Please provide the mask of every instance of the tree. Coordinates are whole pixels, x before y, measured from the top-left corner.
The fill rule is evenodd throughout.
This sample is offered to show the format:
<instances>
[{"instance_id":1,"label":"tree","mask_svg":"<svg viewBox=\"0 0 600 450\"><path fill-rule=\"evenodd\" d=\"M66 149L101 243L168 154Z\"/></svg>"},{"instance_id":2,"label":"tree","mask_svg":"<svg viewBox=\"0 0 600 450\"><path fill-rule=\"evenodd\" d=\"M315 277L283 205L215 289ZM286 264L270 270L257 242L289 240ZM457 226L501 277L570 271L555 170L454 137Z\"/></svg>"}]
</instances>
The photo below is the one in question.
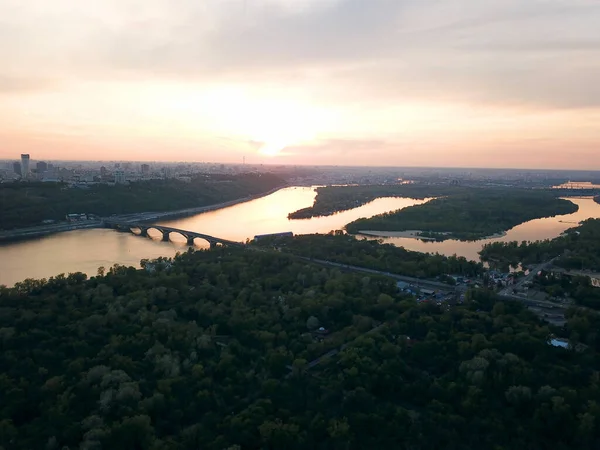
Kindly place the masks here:
<instances>
[{"instance_id":1,"label":"tree","mask_svg":"<svg viewBox=\"0 0 600 450\"><path fill-rule=\"evenodd\" d=\"M306 325L307 329L311 331L316 329L319 327L320 323L318 319L314 316L310 316L307 320Z\"/></svg>"}]
</instances>

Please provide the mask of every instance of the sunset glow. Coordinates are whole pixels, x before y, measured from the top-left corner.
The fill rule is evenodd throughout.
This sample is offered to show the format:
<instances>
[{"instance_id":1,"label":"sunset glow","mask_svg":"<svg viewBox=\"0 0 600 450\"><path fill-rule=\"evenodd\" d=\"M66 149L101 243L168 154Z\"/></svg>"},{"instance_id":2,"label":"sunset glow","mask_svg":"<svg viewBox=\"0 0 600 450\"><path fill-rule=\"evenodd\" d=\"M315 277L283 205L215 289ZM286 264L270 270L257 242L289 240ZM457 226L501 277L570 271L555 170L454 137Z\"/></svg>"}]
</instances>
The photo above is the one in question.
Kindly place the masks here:
<instances>
[{"instance_id":1,"label":"sunset glow","mask_svg":"<svg viewBox=\"0 0 600 450\"><path fill-rule=\"evenodd\" d=\"M600 77L600 3L581 1L495 2L436 2L249 0L245 9L233 2L208 1L201 3L184 0L176 6L165 0L147 0L142 11L135 0L105 0L101 6L67 0L51 2L6 0L0 3L0 16L7 32L0 34L0 57L11 62L0 69L0 158L11 159L23 151L42 159L123 159L214 161L239 161L242 156L254 163L418 165L562 168L600 168L600 94L597 81ZM567 25L570 33L560 32Z\"/></svg>"}]
</instances>

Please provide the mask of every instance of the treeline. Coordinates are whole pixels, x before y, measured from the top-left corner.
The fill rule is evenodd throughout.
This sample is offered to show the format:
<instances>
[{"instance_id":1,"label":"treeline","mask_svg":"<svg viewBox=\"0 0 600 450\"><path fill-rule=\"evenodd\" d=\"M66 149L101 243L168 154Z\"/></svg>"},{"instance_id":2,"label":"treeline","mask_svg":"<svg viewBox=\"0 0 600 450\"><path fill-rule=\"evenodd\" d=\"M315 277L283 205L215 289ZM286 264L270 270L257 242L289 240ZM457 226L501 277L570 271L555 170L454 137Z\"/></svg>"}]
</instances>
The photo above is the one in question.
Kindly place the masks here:
<instances>
[{"instance_id":1,"label":"treeline","mask_svg":"<svg viewBox=\"0 0 600 450\"><path fill-rule=\"evenodd\" d=\"M317 188L317 193L313 206L299 210L289 214L288 219L305 219L320 216L328 216L343 211L359 207L381 197L403 197L419 199L448 195L464 192L464 188L448 185L412 184L405 184L401 185L370 185L348 186L329 186Z\"/></svg>"},{"instance_id":2,"label":"treeline","mask_svg":"<svg viewBox=\"0 0 600 450\"><path fill-rule=\"evenodd\" d=\"M420 230L426 233L426 237L434 237L440 240L452 238L464 240L475 240L506 231L522 223L534 219L577 212L578 206L567 200L557 198L549 192L512 189L473 189L468 192L432 200L424 204L410 207L393 212L383 214L367 219L359 219L347 225L345 230L355 234L365 230L388 231Z\"/></svg>"},{"instance_id":3,"label":"treeline","mask_svg":"<svg viewBox=\"0 0 600 450\"><path fill-rule=\"evenodd\" d=\"M241 175L200 175L193 177L190 183L172 179L133 182L128 185L94 185L87 188L70 188L64 183L10 183L0 184L0 229L7 229L38 225L44 220L64 220L67 213L89 213L101 216L152 211L166 211L211 205L265 192L285 184L280 178L271 174L245 174Z\"/></svg>"},{"instance_id":4,"label":"treeline","mask_svg":"<svg viewBox=\"0 0 600 450\"><path fill-rule=\"evenodd\" d=\"M117 266L89 280L82 274L55 277L46 281L29 280L0 292L0 446L6 449L251 449L351 449L382 448L436 450L595 449L600 447L599 317L584 311L572 311L565 333L581 351L558 349L546 344L552 330L517 303L497 303L489 291L468 292L465 305L448 309L429 304L420 305L399 295L390 280L346 274L299 262L286 255L230 249L183 254L171 264L155 263L153 272ZM316 365L310 361L336 348Z\"/></svg>"},{"instance_id":5,"label":"treeline","mask_svg":"<svg viewBox=\"0 0 600 450\"><path fill-rule=\"evenodd\" d=\"M378 240L357 239L353 236L344 234L340 231L326 235L315 234L290 237L262 238L256 245L267 247L277 247L283 251L306 257L324 260L402 275L423 278L432 278L449 274L456 274L471 277L482 275L484 271L483 265L455 255L449 257L438 254L431 254L412 251L390 244L383 244Z\"/></svg>"},{"instance_id":6,"label":"treeline","mask_svg":"<svg viewBox=\"0 0 600 450\"><path fill-rule=\"evenodd\" d=\"M585 270L600 271L600 219L588 219L579 226L571 229L556 239L531 242L495 242L484 245L480 252L481 260L498 265L510 265L515 266L521 263L529 264L543 262L558 257L554 264L569 270Z\"/></svg>"},{"instance_id":7,"label":"treeline","mask_svg":"<svg viewBox=\"0 0 600 450\"><path fill-rule=\"evenodd\" d=\"M549 295L551 299L569 298L573 300L575 304L598 310L600 310L600 289L593 286L590 278L586 276L550 272L542 271L542 273L534 278L535 287L541 291Z\"/></svg>"}]
</instances>

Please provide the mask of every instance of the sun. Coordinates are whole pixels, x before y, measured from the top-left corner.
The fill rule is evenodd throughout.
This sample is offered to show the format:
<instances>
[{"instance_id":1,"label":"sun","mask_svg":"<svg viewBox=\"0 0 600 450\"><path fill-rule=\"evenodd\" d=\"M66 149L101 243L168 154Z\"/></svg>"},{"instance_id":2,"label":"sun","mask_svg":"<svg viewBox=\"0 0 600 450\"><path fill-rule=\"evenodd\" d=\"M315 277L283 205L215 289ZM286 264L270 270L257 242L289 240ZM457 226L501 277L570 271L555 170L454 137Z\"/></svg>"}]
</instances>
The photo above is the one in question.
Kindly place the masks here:
<instances>
[{"instance_id":1,"label":"sun","mask_svg":"<svg viewBox=\"0 0 600 450\"><path fill-rule=\"evenodd\" d=\"M274 140L269 142L265 142L259 151L260 154L266 156L270 157L274 157L280 155L283 150L289 145L296 142L291 142L284 140Z\"/></svg>"}]
</instances>

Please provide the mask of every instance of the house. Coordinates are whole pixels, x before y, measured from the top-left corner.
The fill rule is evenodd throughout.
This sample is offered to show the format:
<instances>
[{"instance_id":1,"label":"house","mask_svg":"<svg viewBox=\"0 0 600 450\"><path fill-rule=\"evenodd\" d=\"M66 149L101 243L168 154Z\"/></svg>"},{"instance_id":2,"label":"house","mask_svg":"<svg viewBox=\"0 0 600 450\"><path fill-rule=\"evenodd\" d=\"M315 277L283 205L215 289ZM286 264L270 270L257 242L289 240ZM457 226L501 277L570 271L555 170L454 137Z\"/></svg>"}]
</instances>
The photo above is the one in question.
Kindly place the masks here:
<instances>
[{"instance_id":1,"label":"house","mask_svg":"<svg viewBox=\"0 0 600 450\"><path fill-rule=\"evenodd\" d=\"M401 281L398 281L396 284L398 289L403 291L408 289L410 287L409 283Z\"/></svg>"}]
</instances>

